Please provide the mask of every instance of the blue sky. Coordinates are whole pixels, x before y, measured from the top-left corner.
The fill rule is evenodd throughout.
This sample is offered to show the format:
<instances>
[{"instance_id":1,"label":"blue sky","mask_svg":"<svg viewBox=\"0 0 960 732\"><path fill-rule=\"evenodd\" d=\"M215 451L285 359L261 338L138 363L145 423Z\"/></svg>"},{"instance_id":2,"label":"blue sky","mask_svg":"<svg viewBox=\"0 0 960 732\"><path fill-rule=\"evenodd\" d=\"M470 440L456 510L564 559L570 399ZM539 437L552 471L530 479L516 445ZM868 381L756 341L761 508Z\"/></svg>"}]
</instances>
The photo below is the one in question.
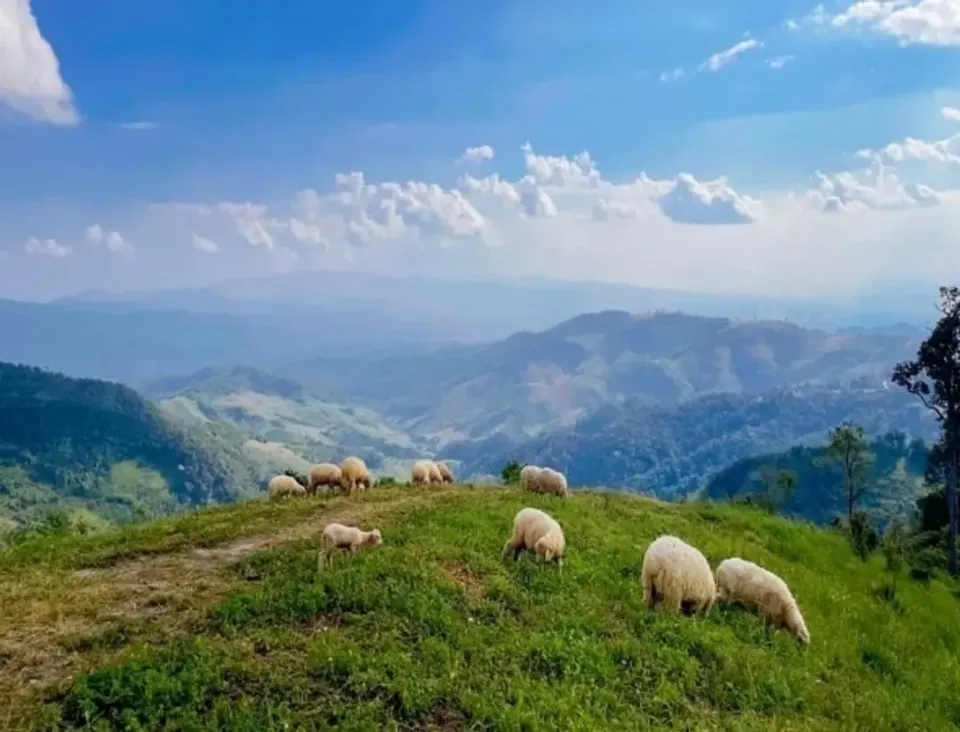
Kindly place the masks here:
<instances>
[{"instance_id":1,"label":"blue sky","mask_svg":"<svg viewBox=\"0 0 960 732\"><path fill-rule=\"evenodd\" d=\"M778 232L800 230L812 237L858 239L839 259L828 289L857 288L894 277L897 253L915 230L946 237L953 221L954 162L917 152L886 157L884 202L836 181L818 184L814 173L853 174L876 190L879 178L856 153L912 138L931 144L950 139L960 126L943 108L959 108L957 30L935 20L960 11L960 0L903 0L923 22L906 24L893 7L881 18L854 0L830 3L818 11L812 2L523 1L454 2L387 0L348 3L262 0L167 0L159 4L123 0L0 0L1 52L15 59L0 78L0 295L44 297L114 282L174 286L291 267L434 268L441 274L516 272L564 277L587 275L698 289L762 290L784 266L794 273L800 253L751 254ZM600 178L530 175L539 162L520 151L527 140L549 168L587 149ZM435 183L450 200L417 189L335 193L334 174L362 170L366 183ZM786 200L813 191L841 203L841 216L788 210ZM846 279L842 269L870 247L887 263ZM487 180L493 171L517 190L500 195L477 183L469 196L462 177ZM289 208L304 189L327 197L306 213ZM810 288L823 287L816 247L809 254ZM466 148L489 146L496 156L457 163ZM195 210L159 217L157 205L188 202ZM230 202L264 207L263 211L228 206L213 215L200 209ZM723 283L715 283L715 260L732 263ZM917 267L910 277L931 282L934 270ZM471 210L446 219L465 195ZM891 163L904 187L889 189ZM699 185L721 175L728 179L710 189ZM651 184L626 189L642 173ZM598 258L595 241L610 242ZM496 208L507 200L516 214ZM921 189L931 185L938 204ZM50 48L38 48L35 31Z\"/></svg>"}]
</instances>

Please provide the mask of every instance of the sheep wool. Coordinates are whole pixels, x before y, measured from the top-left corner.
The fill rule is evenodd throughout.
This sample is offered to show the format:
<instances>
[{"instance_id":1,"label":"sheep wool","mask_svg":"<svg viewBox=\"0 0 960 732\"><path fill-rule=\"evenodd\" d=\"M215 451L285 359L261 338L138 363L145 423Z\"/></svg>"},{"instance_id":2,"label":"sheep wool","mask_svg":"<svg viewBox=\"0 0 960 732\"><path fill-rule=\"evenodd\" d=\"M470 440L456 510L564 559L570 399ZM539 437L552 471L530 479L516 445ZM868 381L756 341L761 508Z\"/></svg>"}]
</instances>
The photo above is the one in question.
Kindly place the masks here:
<instances>
[{"instance_id":1,"label":"sheep wool","mask_svg":"<svg viewBox=\"0 0 960 732\"><path fill-rule=\"evenodd\" d=\"M442 483L448 483L452 484L454 481L454 475L447 463L441 461L436 463L442 479Z\"/></svg>"},{"instance_id":2,"label":"sheep wool","mask_svg":"<svg viewBox=\"0 0 960 732\"><path fill-rule=\"evenodd\" d=\"M416 461L411 469L411 483L416 486L428 485L431 481L431 461L425 459Z\"/></svg>"},{"instance_id":3,"label":"sheep wool","mask_svg":"<svg viewBox=\"0 0 960 732\"><path fill-rule=\"evenodd\" d=\"M341 477L340 486L349 494L354 490L361 486L369 486L371 481L369 472L364 461L357 457L353 456L346 458L341 464Z\"/></svg>"},{"instance_id":4,"label":"sheep wool","mask_svg":"<svg viewBox=\"0 0 960 732\"><path fill-rule=\"evenodd\" d=\"M369 531L363 531L356 527L352 527L337 523L331 523L326 526L322 534L323 549L318 558L318 564L321 569L331 562L333 553L339 549L355 553L362 547L374 547L382 544L381 532L377 529Z\"/></svg>"},{"instance_id":5,"label":"sheep wool","mask_svg":"<svg viewBox=\"0 0 960 732\"><path fill-rule=\"evenodd\" d=\"M565 496L569 495L569 491L565 475L553 469L547 467L541 469L536 479L537 492L559 496Z\"/></svg>"},{"instance_id":6,"label":"sheep wool","mask_svg":"<svg viewBox=\"0 0 960 732\"><path fill-rule=\"evenodd\" d=\"M330 488L334 488L340 485L341 477L341 471L340 467L332 463L321 463L310 466L308 479L307 492L311 494L316 493L318 487L323 486Z\"/></svg>"},{"instance_id":7,"label":"sheep wool","mask_svg":"<svg viewBox=\"0 0 960 732\"><path fill-rule=\"evenodd\" d=\"M297 480L290 476L286 475L278 475L271 479L268 485L268 498L274 500L289 496L301 496L306 495L307 491Z\"/></svg>"},{"instance_id":8,"label":"sheep wool","mask_svg":"<svg viewBox=\"0 0 960 732\"><path fill-rule=\"evenodd\" d=\"M709 563L700 551L676 537L664 535L657 538L646 550L642 564L643 602L652 608L659 602L670 612L679 612L685 608L698 612L708 612L716 599L716 585Z\"/></svg>"},{"instance_id":9,"label":"sheep wool","mask_svg":"<svg viewBox=\"0 0 960 732\"><path fill-rule=\"evenodd\" d=\"M538 492L538 479L542 469L535 465L525 465L520 472L520 478L521 488L528 491L534 492Z\"/></svg>"},{"instance_id":10,"label":"sheep wool","mask_svg":"<svg viewBox=\"0 0 960 732\"><path fill-rule=\"evenodd\" d=\"M562 569L565 546L565 538L562 528L554 518L539 509L528 507L520 510L515 516L512 535L504 546L503 555L513 552L514 560L518 559L521 552L525 550L535 552L538 557L545 562L555 560Z\"/></svg>"},{"instance_id":11,"label":"sheep wool","mask_svg":"<svg viewBox=\"0 0 960 732\"><path fill-rule=\"evenodd\" d=\"M428 459L429 469L430 483L443 484L443 479L442 474L436 462Z\"/></svg>"},{"instance_id":12,"label":"sheep wool","mask_svg":"<svg viewBox=\"0 0 960 732\"><path fill-rule=\"evenodd\" d=\"M779 628L785 628L794 635L800 643L809 644L810 636L804 620L796 601L785 582L777 575L754 563L734 556L721 562L716 571L717 598L722 602L742 604L760 616L772 622Z\"/></svg>"}]
</instances>

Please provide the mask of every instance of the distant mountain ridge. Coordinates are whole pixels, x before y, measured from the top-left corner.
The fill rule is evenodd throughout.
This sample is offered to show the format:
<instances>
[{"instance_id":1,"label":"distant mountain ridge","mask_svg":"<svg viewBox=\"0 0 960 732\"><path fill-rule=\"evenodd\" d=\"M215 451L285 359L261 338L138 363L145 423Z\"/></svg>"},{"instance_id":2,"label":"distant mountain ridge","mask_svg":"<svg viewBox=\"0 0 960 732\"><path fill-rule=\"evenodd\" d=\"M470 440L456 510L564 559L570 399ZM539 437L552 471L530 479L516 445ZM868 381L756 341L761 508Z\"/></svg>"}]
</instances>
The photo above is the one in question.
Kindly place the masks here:
<instances>
[{"instance_id":1,"label":"distant mountain ridge","mask_svg":"<svg viewBox=\"0 0 960 732\"><path fill-rule=\"evenodd\" d=\"M836 333L807 329L781 321L742 321L674 313L631 314L619 310L579 315L542 332L520 332L493 344L438 348L432 352L387 357L321 358L292 363L279 371L308 385L313 380L401 421L413 434L438 445L501 436L517 442L550 430L568 428L602 407L633 399L652 405L675 405L713 393L754 394L791 385L867 383L877 385L887 378L895 362L914 356L920 338L895 334L866 332Z\"/></svg>"}]
</instances>

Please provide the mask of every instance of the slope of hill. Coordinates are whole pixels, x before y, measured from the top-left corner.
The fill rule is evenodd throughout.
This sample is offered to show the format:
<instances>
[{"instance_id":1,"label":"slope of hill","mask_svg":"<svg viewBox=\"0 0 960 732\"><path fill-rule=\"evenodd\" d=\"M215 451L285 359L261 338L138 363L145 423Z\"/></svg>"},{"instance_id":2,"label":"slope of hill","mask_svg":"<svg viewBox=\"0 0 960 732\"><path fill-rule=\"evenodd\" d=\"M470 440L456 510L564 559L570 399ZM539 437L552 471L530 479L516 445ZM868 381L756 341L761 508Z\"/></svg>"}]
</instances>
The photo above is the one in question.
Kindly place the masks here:
<instances>
[{"instance_id":1,"label":"slope of hill","mask_svg":"<svg viewBox=\"0 0 960 732\"><path fill-rule=\"evenodd\" d=\"M294 380L272 375L251 367L206 368L188 377L163 379L148 386L147 393L157 398L162 409L190 423L201 425L223 423L263 443L277 444L315 461L341 459L345 451L359 455L375 468L387 457L414 458L422 452L414 441L398 427L368 407L338 401L333 396L316 396Z\"/></svg>"},{"instance_id":2,"label":"slope of hill","mask_svg":"<svg viewBox=\"0 0 960 732\"><path fill-rule=\"evenodd\" d=\"M315 359L291 365L282 372L306 383L321 374L323 384L369 403L386 414L403 420L412 433L442 444L500 435L517 441L557 427L569 426L600 408L630 399L670 406L710 393L754 394L787 385L847 383L864 380L879 384L896 362L915 355L918 339L879 332L825 333L778 321L735 321L673 313L634 315L616 310L578 316L541 333L521 332L494 344L441 349L436 352L386 358Z\"/></svg>"},{"instance_id":3,"label":"slope of hill","mask_svg":"<svg viewBox=\"0 0 960 732\"><path fill-rule=\"evenodd\" d=\"M810 386L775 390L759 396L733 394L708 396L673 408L655 407L636 402L604 408L571 428L515 444L502 437L447 446L443 455L464 461L463 474L499 472L506 457L514 457L522 462L549 465L564 471L573 483L581 485L621 486L665 497L676 497L698 490L710 475L741 459L787 449L799 443L822 444L828 431L844 420L854 420L875 436L897 429L932 441L936 433L935 423L915 399L900 391L881 388L852 390Z\"/></svg>"},{"instance_id":4,"label":"slope of hill","mask_svg":"<svg viewBox=\"0 0 960 732\"><path fill-rule=\"evenodd\" d=\"M174 424L133 390L113 383L67 377L39 369L0 363L0 460L0 516L26 522L62 508L90 510L105 517L120 520L166 513L186 506L233 500L257 492L259 477L248 459L244 458L238 444L221 428L199 431Z\"/></svg>"},{"instance_id":5,"label":"slope of hill","mask_svg":"<svg viewBox=\"0 0 960 732\"><path fill-rule=\"evenodd\" d=\"M836 467L824 462L825 446L795 446L789 450L740 460L711 477L704 490L704 496L715 499L731 499L758 491L762 468L794 471L798 480L796 492L779 508L784 512L823 524L847 512L842 489L843 479ZM924 493L923 480L929 454L928 446L920 439L909 440L902 432L892 432L872 440L870 447L873 458L870 475L874 488L861 502L862 507L886 514L900 514L916 509L916 500Z\"/></svg>"},{"instance_id":6,"label":"slope of hill","mask_svg":"<svg viewBox=\"0 0 960 732\"><path fill-rule=\"evenodd\" d=\"M7 729L407 729L784 729L951 729L960 724L958 646L960 615L956 584L936 576L927 586L886 572L879 556L861 563L841 536L739 507L702 504L670 505L621 495L583 494L565 500L504 490L374 491L361 497L234 505L91 537L48 536L1 554L0 725ZM681 536L701 549L713 565L734 554L762 563L786 578L798 600L813 638L807 649L740 608L719 605L706 616L686 617L645 609L639 574L644 546L662 532ZM563 572L523 556L516 564L499 557L516 511L523 505L539 505L557 516L568 538ZM385 544L316 571L319 533L330 519L381 527Z\"/></svg>"}]
</instances>

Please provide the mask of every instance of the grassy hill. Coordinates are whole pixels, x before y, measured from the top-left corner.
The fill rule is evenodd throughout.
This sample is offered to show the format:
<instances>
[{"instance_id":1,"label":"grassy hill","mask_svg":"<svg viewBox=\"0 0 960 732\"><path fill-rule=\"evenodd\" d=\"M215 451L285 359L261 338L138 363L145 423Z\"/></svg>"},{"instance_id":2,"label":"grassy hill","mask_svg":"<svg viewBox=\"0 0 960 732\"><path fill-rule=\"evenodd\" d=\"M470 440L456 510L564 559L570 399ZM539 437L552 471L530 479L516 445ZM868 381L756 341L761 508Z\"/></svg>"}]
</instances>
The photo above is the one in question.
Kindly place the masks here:
<instances>
[{"instance_id":1,"label":"grassy hill","mask_svg":"<svg viewBox=\"0 0 960 732\"><path fill-rule=\"evenodd\" d=\"M399 419L412 434L442 444L500 436L517 442L548 430L570 426L602 407L633 399L652 405L671 406L713 393L753 394L786 386L804 384L848 384L862 379L875 384L888 377L895 362L915 355L918 336L876 331L823 332L780 321L744 321L670 313L634 315L619 310L580 315L541 332L521 332L493 344L450 347L403 356L311 359L288 366L283 372L308 385L313 381L371 405L384 414Z\"/></svg>"},{"instance_id":2,"label":"grassy hill","mask_svg":"<svg viewBox=\"0 0 960 732\"><path fill-rule=\"evenodd\" d=\"M862 425L873 436L900 429L913 437L934 439L937 431L929 413L913 398L897 389L863 387L855 390L835 387L808 386L778 389L760 395L722 394L708 396L673 407L651 406L637 400L599 410L570 429L558 431L517 444L500 435L485 441L450 445L443 453L464 462L463 474L497 472L509 456L526 463L549 465L565 472L574 485L619 486L667 497L683 496L699 489L712 475L740 460L787 449L799 444L822 445L829 430L848 419Z\"/></svg>"},{"instance_id":3,"label":"grassy hill","mask_svg":"<svg viewBox=\"0 0 960 732\"><path fill-rule=\"evenodd\" d=\"M163 410L195 425L225 424L247 435L256 437L259 444L249 442L248 449L253 452L265 452L261 445L274 445L275 459L286 467L298 467L292 461L281 458L282 449L315 461L342 459L345 453L359 454L373 467L379 467L386 458L417 458L424 452L404 431L369 407L339 401L335 396L314 394L298 382L246 366L218 368L206 368L190 376L179 378L168 378L150 385L146 391L155 397Z\"/></svg>"},{"instance_id":4,"label":"grassy hill","mask_svg":"<svg viewBox=\"0 0 960 732\"><path fill-rule=\"evenodd\" d=\"M585 493L565 500L507 490L458 488L419 492L399 489L275 504L253 501L91 536L49 536L26 541L0 555L0 727L14 729L404 729L924 729L953 729L960 723L960 597L957 585L936 576L928 585L888 574L877 556L863 564L839 535L734 506L662 503L634 497ZM677 534L701 548L713 565L731 554L761 562L788 579L813 636L807 649L740 609L719 606L707 616L690 618L649 611L641 604L640 567L645 546L660 533ZM553 513L564 527L569 547L563 573L523 557L516 565L499 557L517 509L535 504ZM319 532L330 519L381 527L385 544L316 571Z\"/></svg>"},{"instance_id":5,"label":"grassy hill","mask_svg":"<svg viewBox=\"0 0 960 732\"><path fill-rule=\"evenodd\" d=\"M0 520L7 526L32 522L61 510L120 521L166 514L185 507L233 500L257 493L260 477L254 463L243 454L241 443L220 424L200 431L174 422L130 388L107 382L71 378L34 368L0 363L0 438Z\"/></svg>"}]
</instances>

